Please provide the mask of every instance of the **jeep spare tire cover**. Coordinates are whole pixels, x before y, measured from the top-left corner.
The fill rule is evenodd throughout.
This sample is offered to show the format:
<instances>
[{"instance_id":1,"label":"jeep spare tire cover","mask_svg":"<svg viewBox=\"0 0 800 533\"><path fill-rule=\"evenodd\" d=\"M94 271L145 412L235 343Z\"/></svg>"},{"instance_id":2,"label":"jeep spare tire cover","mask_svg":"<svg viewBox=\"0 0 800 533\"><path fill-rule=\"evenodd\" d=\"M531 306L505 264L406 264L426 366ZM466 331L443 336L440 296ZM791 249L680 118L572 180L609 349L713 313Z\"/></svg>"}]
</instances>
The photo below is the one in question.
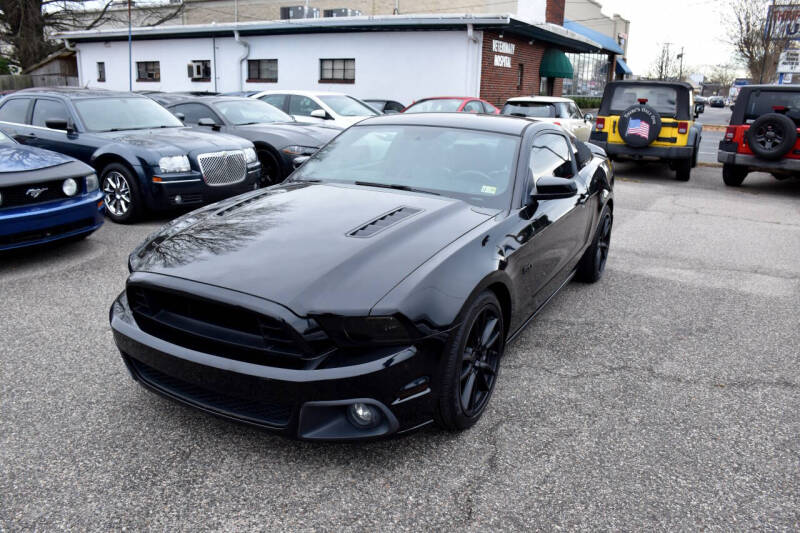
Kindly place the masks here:
<instances>
[{"instance_id":1,"label":"jeep spare tire cover","mask_svg":"<svg viewBox=\"0 0 800 533\"><path fill-rule=\"evenodd\" d=\"M774 160L780 158L792 149L797 139L797 128L793 120L784 115L776 113L768 113L756 119L750 126L746 133L746 140L752 152L761 159Z\"/></svg>"},{"instance_id":2,"label":"jeep spare tire cover","mask_svg":"<svg viewBox=\"0 0 800 533\"><path fill-rule=\"evenodd\" d=\"M626 144L632 147L644 147L650 145L657 137L661 129L661 117L655 109L645 104L637 104L629 107L621 114L619 122L619 131L621 137Z\"/></svg>"}]
</instances>

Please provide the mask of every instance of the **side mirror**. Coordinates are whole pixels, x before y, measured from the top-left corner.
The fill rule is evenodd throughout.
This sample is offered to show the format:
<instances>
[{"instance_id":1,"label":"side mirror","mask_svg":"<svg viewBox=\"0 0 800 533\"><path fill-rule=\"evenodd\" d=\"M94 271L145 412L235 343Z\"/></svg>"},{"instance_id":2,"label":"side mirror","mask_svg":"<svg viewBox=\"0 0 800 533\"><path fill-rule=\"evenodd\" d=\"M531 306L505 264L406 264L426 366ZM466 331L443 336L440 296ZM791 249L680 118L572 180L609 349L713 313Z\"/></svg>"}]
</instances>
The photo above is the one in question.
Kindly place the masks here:
<instances>
[{"instance_id":1,"label":"side mirror","mask_svg":"<svg viewBox=\"0 0 800 533\"><path fill-rule=\"evenodd\" d=\"M594 116L590 113L586 113L583 118L586 122L590 122L590 123L594 121Z\"/></svg>"},{"instance_id":2,"label":"side mirror","mask_svg":"<svg viewBox=\"0 0 800 533\"><path fill-rule=\"evenodd\" d=\"M311 117L323 119L328 119L330 118L326 111L322 109L314 109L310 114Z\"/></svg>"},{"instance_id":3,"label":"side mirror","mask_svg":"<svg viewBox=\"0 0 800 533\"><path fill-rule=\"evenodd\" d=\"M67 131L67 133L72 133L73 129L67 119L46 119L45 122L46 127L50 129L61 130Z\"/></svg>"},{"instance_id":4,"label":"side mirror","mask_svg":"<svg viewBox=\"0 0 800 533\"><path fill-rule=\"evenodd\" d=\"M174 116L183 122L185 119L185 114L183 113L177 112L173 114L175 115Z\"/></svg>"},{"instance_id":5,"label":"side mirror","mask_svg":"<svg viewBox=\"0 0 800 533\"><path fill-rule=\"evenodd\" d=\"M197 124L200 126L211 127L212 129L217 131L220 130L220 125L217 124L213 119L206 117L199 119Z\"/></svg>"},{"instance_id":6,"label":"side mirror","mask_svg":"<svg viewBox=\"0 0 800 533\"><path fill-rule=\"evenodd\" d=\"M535 189L530 196L530 201L535 201L570 198L577 194L577 185L575 181L571 179L548 176L540 178L535 185Z\"/></svg>"}]
</instances>

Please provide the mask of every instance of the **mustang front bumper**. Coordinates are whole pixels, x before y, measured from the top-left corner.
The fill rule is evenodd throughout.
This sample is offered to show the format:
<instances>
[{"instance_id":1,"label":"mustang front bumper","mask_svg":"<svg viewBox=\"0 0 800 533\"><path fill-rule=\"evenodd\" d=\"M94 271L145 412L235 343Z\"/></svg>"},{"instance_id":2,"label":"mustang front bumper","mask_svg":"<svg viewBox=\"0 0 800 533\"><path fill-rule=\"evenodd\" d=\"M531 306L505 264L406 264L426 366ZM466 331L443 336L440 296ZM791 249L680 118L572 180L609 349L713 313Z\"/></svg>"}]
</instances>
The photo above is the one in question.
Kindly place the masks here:
<instances>
[{"instance_id":1,"label":"mustang front bumper","mask_svg":"<svg viewBox=\"0 0 800 533\"><path fill-rule=\"evenodd\" d=\"M110 319L115 341L132 376L147 388L174 400L222 417L257 426L293 438L316 440L341 440L375 438L408 431L432 422L433 400L430 386L438 364L438 342L397 348L382 352L378 357L359 364L312 370L300 370L274 367L239 361L182 347L148 334L138 327L125 296L123 292L112 305ZM376 428L360 429L347 421L346 409L355 402L376 406L382 414L381 422Z\"/></svg>"},{"instance_id":2,"label":"mustang front bumper","mask_svg":"<svg viewBox=\"0 0 800 533\"><path fill-rule=\"evenodd\" d=\"M8 208L0 210L0 250L16 248L40 244L92 232L101 226L104 220L103 196L100 190L73 198L25 206Z\"/></svg>"}]
</instances>

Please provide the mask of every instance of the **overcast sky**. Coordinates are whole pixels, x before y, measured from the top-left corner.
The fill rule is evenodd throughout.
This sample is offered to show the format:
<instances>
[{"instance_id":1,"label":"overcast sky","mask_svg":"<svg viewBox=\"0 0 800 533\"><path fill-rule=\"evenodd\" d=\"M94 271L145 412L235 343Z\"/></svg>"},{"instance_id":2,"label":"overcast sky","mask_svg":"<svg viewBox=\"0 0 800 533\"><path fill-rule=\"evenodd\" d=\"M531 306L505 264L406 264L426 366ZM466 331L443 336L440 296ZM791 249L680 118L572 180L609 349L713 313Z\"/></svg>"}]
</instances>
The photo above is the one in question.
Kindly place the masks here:
<instances>
[{"instance_id":1,"label":"overcast sky","mask_svg":"<svg viewBox=\"0 0 800 533\"><path fill-rule=\"evenodd\" d=\"M729 4L727 0L598 0L603 6L603 13L609 15L616 13L631 21L628 51L628 63L634 73L643 75L648 72L664 41L672 43L671 48L677 55L681 46L685 47L684 65L699 67L706 65L710 66L734 62L731 46L726 43L725 31L722 21L723 17L722 13Z\"/></svg>"}]
</instances>

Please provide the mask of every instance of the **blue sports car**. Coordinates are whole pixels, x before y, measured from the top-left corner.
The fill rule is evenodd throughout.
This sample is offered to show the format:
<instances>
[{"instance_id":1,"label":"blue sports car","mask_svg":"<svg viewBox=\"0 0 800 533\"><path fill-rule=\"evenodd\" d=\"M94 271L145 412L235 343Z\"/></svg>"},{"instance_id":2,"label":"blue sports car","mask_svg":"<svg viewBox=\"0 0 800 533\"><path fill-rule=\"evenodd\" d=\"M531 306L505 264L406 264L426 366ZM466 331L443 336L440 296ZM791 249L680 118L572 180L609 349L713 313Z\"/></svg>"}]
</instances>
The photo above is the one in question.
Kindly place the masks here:
<instances>
[{"instance_id":1,"label":"blue sports car","mask_svg":"<svg viewBox=\"0 0 800 533\"><path fill-rule=\"evenodd\" d=\"M103 224L103 195L98 186L98 179L93 168L69 156L33 147L21 145L0 132L0 250L4 250L43 243L59 239L86 237Z\"/></svg>"}]
</instances>

